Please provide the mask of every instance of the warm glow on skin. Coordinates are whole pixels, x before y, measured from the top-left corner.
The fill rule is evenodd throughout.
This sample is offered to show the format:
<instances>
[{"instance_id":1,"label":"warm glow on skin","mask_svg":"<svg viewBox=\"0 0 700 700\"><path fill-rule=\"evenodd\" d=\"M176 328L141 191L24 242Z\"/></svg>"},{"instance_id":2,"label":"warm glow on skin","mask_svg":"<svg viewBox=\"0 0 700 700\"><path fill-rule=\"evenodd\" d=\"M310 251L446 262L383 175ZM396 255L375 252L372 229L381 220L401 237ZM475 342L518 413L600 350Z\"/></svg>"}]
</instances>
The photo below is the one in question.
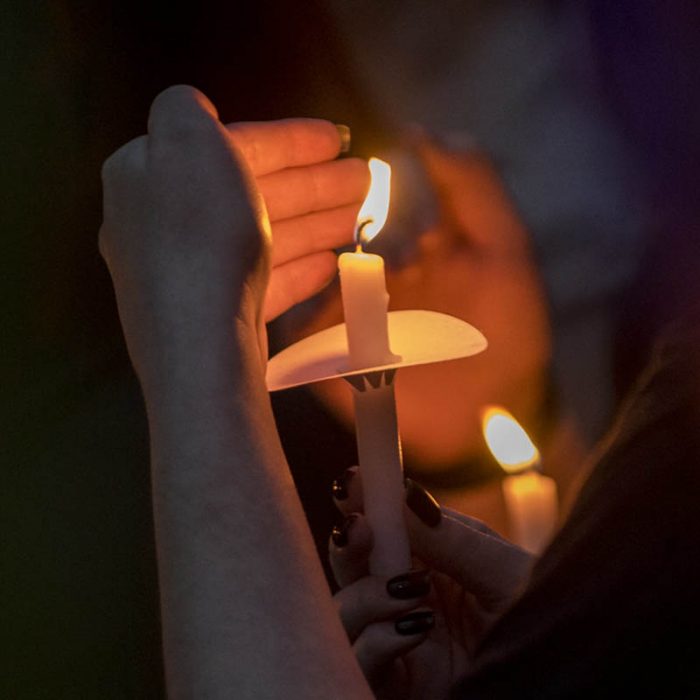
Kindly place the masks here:
<instances>
[{"instance_id":1,"label":"warm glow on skin","mask_svg":"<svg viewBox=\"0 0 700 700\"><path fill-rule=\"evenodd\" d=\"M388 215L391 185L391 168L389 164L377 158L370 158L368 163L371 176L370 188L357 217L358 224L361 228L361 238L358 242L359 246L370 241L377 235L384 225Z\"/></svg>"},{"instance_id":2,"label":"warm glow on skin","mask_svg":"<svg viewBox=\"0 0 700 700\"><path fill-rule=\"evenodd\" d=\"M510 473L516 473L533 466L539 461L539 452L525 431L510 413L504 409L496 407L488 407L482 414L482 429L488 448L504 470Z\"/></svg>"}]
</instances>

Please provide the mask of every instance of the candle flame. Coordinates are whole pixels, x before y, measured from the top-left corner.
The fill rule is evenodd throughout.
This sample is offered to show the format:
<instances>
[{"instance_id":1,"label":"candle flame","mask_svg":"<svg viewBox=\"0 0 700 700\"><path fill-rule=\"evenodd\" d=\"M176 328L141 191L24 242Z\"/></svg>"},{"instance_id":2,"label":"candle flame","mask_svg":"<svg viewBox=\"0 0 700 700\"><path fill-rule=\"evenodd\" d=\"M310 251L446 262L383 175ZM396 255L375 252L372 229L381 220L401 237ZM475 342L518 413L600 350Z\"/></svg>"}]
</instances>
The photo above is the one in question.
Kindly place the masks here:
<instances>
[{"instance_id":1,"label":"candle flame","mask_svg":"<svg viewBox=\"0 0 700 700\"><path fill-rule=\"evenodd\" d=\"M511 414L503 408L490 406L482 411L482 429L488 448L504 470L509 473L516 473L537 465L540 457L539 452L525 431Z\"/></svg>"},{"instance_id":2,"label":"candle flame","mask_svg":"<svg viewBox=\"0 0 700 700\"><path fill-rule=\"evenodd\" d=\"M369 190L357 216L356 241L359 245L371 241L379 232L385 224L388 214L390 197L391 175L391 168L389 164L377 158L370 158L369 165L371 180Z\"/></svg>"}]
</instances>

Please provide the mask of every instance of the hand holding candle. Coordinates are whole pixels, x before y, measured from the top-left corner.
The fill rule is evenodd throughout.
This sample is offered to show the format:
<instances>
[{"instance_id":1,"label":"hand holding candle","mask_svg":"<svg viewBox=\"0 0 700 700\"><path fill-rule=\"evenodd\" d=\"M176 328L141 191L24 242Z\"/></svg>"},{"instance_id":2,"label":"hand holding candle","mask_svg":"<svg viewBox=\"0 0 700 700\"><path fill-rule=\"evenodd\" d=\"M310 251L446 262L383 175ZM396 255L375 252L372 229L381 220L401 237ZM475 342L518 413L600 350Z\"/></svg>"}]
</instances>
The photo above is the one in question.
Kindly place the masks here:
<instances>
[{"instance_id":1,"label":"hand holding candle","mask_svg":"<svg viewBox=\"0 0 700 700\"><path fill-rule=\"evenodd\" d=\"M341 255L338 261L345 323L324 330L301 340L271 358L267 366L267 382L270 392L343 376L352 387L359 460L362 469L365 513L373 532L374 543L369 562L371 574L389 576L405 573L411 566L411 556L404 518L404 494L402 462L393 381L397 369L473 356L486 349L487 341L481 332L461 319L432 311L406 310L389 313L383 259L378 255L365 253L361 247L382 229L388 213L391 171L387 163L372 158L369 163L372 180L371 186L357 219L355 251ZM400 355L393 354L391 342L400 350Z\"/></svg>"},{"instance_id":2,"label":"hand holding candle","mask_svg":"<svg viewBox=\"0 0 700 700\"><path fill-rule=\"evenodd\" d=\"M554 480L541 474L540 454L526 433L513 416L503 409L491 407L484 411L482 421L483 431L488 447L503 469L510 474L502 482L503 495L508 513L512 538L515 543L530 551L540 553L552 537L558 517L557 489Z\"/></svg>"}]
</instances>

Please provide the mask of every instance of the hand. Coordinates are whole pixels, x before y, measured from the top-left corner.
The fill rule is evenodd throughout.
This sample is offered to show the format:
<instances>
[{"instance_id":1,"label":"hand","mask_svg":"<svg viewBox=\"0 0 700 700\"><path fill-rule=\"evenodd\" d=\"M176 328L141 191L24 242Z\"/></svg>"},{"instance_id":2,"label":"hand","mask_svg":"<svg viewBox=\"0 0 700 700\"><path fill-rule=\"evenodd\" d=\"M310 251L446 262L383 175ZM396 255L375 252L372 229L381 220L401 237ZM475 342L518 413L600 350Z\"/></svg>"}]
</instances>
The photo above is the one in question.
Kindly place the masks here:
<instances>
[{"instance_id":1,"label":"hand","mask_svg":"<svg viewBox=\"0 0 700 700\"><path fill-rule=\"evenodd\" d=\"M338 155L342 146L338 129L329 122L309 119L292 119L263 123L237 123L227 127L233 142L255 177L256 183L266 205L272 229L272 271L265 302L265 320L270 321L294 305L307 299L327 284L336 273L337 265L334 249L351 242L358 211L369 185L369 174L366 162L356 158L333 161Z\"/></svg>"},{"instance_id":2,"label":"hand","mask_svg":"<svg viewBox=\"0 0 700 700\"><path fill-rule=\"evenodd\" d=\"M331 565L340 590L335 597L340 616L362 669L378 698L447 698L454 683L469 670L474 649L492 622L517 594L526 581L532 561L531 555L505 540L477 520L451 510L441 509L419 485L408 481L406 517L413 554L416 560L414 571L391 580L368 575L368 557L372 544L372 534L362 511L361 476L355 467L342 477L342 487L334 489L337 506L346 517L343 527L335 532L329 544ZM400 634L395 626L398 621L408 628L409 634ZM430 626L430 610L434 616L434 627ZM412 612L421 613L413 618L405 616ZM428 580L427 567L433 570Z\"/></svg>"},{"instance_id":3,"label":"hand","mask_svg":"<svg viewBox=\"0 0 700 700\"><path fill-rule=\"evenodd\" d=\"M485 353L464 360L402 370L396 388L404 450L414 467L429 469L435 465L456 463L483 449L480 426L480 409L486 404L504 404L517 415L523 417L526 427L540 406L545 390L544 378L550 356L549 324L544 293L530 249L529 237L493 166L483 156L451 153L424 139L417 144L418 153L437 193L441 221L436 229L423 233L415 261L386 275L391 309L425 308L454 315L480 328L490 343ZM313 388L347 425L352 425L352 397L342 382L323 382ZM341 320L340 298L333 298L321 309L312 327L299 330L301 337Z\"/></svg>"},{"instance_id":4,"label":"hand","mask_svg":"<svg viewBox=\"0 0 700 700\"><path fill-rule=\"evenodd\" d=\"M337 129L332 124L315 119L222 126L213 105L195 89L178 85L158 95L151 108L148 134L128 143L109 158L103 167L104 219L100 234L100 248L112 275L122 323L134 365L142 378L160 370L164 354L185 346L190 357L206 357L219 345L218 340L240 327L260 339L260 354L265 355L264 322L315 292L329 280L336 269L331 248L351 238L354 210L366 191L368 177L364 162L354 159L326 163L337 155L341 145ZM269 289L264 297L271 263L273 268Z\"/></svg>"}]
</instances>

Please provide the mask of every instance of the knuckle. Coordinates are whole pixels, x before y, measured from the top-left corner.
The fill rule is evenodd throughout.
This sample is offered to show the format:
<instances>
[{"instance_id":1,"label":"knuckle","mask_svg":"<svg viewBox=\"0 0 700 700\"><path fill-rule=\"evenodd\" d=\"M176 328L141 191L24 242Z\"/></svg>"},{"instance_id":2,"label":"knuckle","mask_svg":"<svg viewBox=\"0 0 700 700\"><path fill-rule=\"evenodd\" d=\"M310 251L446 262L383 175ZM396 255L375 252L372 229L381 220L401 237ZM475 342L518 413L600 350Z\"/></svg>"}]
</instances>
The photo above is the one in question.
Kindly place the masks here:
<instances>
[{"instance_id":1,"label":"knuckle","mask_svg":"<svg viewBox=\"0 0 700 700\"><path fill-rule=\"evenodd\" d=\"M167 126L167 141L174 144L180 144L202 138L203 135L213 132L212 123L208 120L202 119L200 115L190 113L173 114L169 115ZM161 138L166 135L161 130Z\"/></svg>"},{"instance_id":2,"label":"knuckle","mask_svg":"<svg viewBox=\"0 0 700 700\"><path fill-rule=\"evenodd\" d=\"M162 112L168 113L179 108L183 104L188 105L196 102L201 94L197 89L191 86L182 84L178 84L169 87L160 92L153 101L151 107L151 113L156 114Z\"/></svg>"},{"instance_id":3,"label":"knuckle","mask_svg":"<svg viewBox=\"0 0 700 700\"><path fill-rule=\"evenodd\" d=\"M168 88L159 94L152 103L149 118L149 132L158 134L160 138L164 137L172 141L181 141L203 132L209 132L216 128L217 121L217 114L215 108L205 95L193 87L185 85L176 85Z\"/></svg>"},{"instance_id":4,"label":"knuckle","mask_svg":"<svg viewBox=\"0 0 700 700\"><path fill-rule=\"evenodd\" d=\"M369 654L375 654L380 651L384 651L387 644L387 625L382 623L374 623L367 625L362 633L360 643L363 647L365 652Z\"/></svg>"},{"instance_id":5,"label":"knuckle","mask_svg":"<svg viewBox=\"0 0 700 700\"><path fill-rule=\"evenodd\" d=\"M103 184L107 185L111 184L112 180L122 175L129 175L143 167L145 157L146 141L147 136L140 136L130 141L119 148L106 159L103 164L101 170L101 176Z\"/></svg>"}]
</instances>

